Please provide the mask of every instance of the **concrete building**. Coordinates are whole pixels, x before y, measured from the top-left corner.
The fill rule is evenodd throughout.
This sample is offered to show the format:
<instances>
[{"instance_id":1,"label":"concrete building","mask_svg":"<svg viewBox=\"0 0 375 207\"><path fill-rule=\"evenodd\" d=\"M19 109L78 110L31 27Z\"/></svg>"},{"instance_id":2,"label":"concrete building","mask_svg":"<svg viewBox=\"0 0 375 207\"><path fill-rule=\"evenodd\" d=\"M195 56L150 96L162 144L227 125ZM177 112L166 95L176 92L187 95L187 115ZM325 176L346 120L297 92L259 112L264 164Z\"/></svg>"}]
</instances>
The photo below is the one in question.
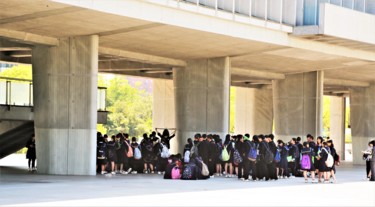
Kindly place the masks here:
<instances>
[{"instance_id":1,"label":"concrete building","mask_svg":"<svg viewBox=\"0 0 375 207\"><path fill-rule=\"evenodd\" d=\"M34 124L38 147L38 164L40 172L51 174L95 175L95 138L97 73L103 72L155 78L154 107L155 115L153 119L155 127L177 127L177 137L174 150L179 152L187 137L199 132L226 134L229 127L229 87L234 86L242 88L236 92L238 98L236 128L239 132L261 133L272 133L273 121L276 135L284 140L294 136L305 137L308 132L316 136L322 134L322 95L333 95L334 110L331 136L338 145L343 145L343 128L344 110L343 97L351 97L351 119L353 138L354 164L361 163L361 151L371 138L375 137L374 87L375 75L375 0L200 0L106 0L66 0L36 1L18 0L1 2L0 9L4 12L0 19L0 61L33 64L33 80Z\"/></svg>"}]
</instances>

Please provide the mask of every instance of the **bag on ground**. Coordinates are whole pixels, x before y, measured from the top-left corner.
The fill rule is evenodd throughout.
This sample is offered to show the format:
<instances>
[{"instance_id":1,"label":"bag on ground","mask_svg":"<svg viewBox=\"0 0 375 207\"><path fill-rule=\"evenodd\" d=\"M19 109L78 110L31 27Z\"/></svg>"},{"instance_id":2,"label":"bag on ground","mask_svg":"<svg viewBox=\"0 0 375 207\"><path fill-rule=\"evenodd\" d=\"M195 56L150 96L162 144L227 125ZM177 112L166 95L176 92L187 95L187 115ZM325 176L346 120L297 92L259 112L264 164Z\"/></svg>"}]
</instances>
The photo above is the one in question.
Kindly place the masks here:
<instances>
[{"instance_id":1,"label":"bag on ground","mask_svg":"<svg viewBox=\"0 0 375 207\"><path fill-rule=\"evenodd\" d=\"M180 179L181 178L181 174L180 169L178 166L177 166L173 167L173 168L171 172L171 175L172 179Z\"/></svg>"}]
</instances>

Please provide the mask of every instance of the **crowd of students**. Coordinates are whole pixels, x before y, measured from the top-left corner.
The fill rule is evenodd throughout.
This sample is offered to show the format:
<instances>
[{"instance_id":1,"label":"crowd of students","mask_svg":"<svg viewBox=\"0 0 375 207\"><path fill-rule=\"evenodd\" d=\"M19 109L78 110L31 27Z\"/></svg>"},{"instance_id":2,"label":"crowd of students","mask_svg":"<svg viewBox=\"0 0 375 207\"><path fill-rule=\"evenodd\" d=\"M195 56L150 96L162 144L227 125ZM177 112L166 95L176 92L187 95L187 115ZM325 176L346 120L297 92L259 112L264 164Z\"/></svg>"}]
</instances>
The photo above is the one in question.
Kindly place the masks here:
<instances>
[{"instance_id":1,"label":"crowd of students","mask_svg":"<svg viewBox=\"0 0 375 207\"><path fill-rule=\"evenodd\" d=\"M168 130L165 129L162 134L158 132L153 132L149 135L144 133L142 141L139 144L134 136L130 139L129 134L121 133L111 136L103 135L99 132L97 134L97 172L103 174L111 173L109 174L150 173L155 173L156 169L160 175L164 171L166 166L168 163L170 144L170 140L175 136L174 134L170 135Z\"/></svg>"},{"instance_id":2,"label":"crowd of students","mask_svg":"<svg viewBox=\"0 0 375 207\"><path fill-rule=\"evenodd\" d=\"M119 133L110 137L106 135L102 136L98 131L97 158L98 173L105 174L153 173L164 174L164 179L184 179L188 180L213 178L215 176L236 177L241 180L246 181L275 180L296 177L304 177L306 183L310 177L312 182L336 183L336 172L335 165L339 165L340 159L331 140L325 140L319 136L315 143L313 136L307 134L307 141L302 143L300 137L291 139L287 144L282 140L274 141L274 135L254 135L251 140L249 134L232 136L228 134L223 141L218 134L195 134L194 139L188 138L182 154L169 154L170 141L174 136L174 132L171 136L167 128L161 133L153 132L149 135L145 133L139 145L135 137L130 139L128 134Z\"/></svg>"}]
</instances>

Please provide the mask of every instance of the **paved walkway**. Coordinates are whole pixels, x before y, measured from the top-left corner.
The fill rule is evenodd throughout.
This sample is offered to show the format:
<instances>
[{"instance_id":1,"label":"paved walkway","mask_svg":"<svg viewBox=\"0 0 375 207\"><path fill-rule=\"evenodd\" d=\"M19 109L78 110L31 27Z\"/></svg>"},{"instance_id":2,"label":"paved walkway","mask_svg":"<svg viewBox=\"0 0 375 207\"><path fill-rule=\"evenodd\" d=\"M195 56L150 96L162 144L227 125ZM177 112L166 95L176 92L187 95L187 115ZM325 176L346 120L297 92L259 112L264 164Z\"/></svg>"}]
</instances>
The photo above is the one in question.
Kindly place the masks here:
<instances>
[{"instance_id":1,"label":"paved walkway","mask_svg":"<svg viewBox=\"0 0 375 207\"><path fill-rule=\"evenodd\" d=\"M375 182L367 182L362 180L364 176L364 166L353 166L347 162L338 168L338 184L306 184L302 178L284 179L273 181L244 182L233 178L216 177L212 179L197 181L163 180L161 175L146 175L82 176L60 176L42 175L35 173L28 173L25 166L10 166L8 162L1 159L0 164L0 206L7 206L126 206L259 206L375 206ZM27 160L22 159L25 165Z\"/></svg>"}]
</instances>

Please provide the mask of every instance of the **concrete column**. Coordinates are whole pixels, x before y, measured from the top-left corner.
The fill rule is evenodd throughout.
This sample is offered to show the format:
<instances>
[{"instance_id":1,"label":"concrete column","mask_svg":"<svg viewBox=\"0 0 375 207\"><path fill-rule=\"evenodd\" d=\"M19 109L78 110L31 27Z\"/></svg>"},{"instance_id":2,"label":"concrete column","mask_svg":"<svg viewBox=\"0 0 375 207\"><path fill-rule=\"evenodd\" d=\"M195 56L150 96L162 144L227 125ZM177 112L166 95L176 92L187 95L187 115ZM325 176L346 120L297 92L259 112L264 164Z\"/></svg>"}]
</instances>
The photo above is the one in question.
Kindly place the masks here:
<instances>
[{"instance_id":1,"label":"concrete column","mask_svg":"<svg viewBox=\"0 0 375 207\"><path fill-rule=\"evenodd\" d=\"M236 102L235 111L236 115L235 122L235 130L236 134L240 134L249 133L252 135L257 134L268 134L272 133L273 119L273 104L272 89L258 89L237 87L236 90Z\"/></svg>"},{"instance_id":2,"label":"concrete column","mask_svg":"<svg viewBox=\"0 0 375 207\"><path fill-rule=\"evenodd\" d=\"M373 82L370 87L366 88L354 88L350 89L350 119L352 135L352 144L353 160L353 164L364 164L361 151L366 149L369 141L375 138L375 85Z\"/></svg>"},{"instance_id":3,"label":"concrete column","mask_svg":"<svg viewBox=\"0 0 375 207\"><path fill-rule=\"evenodd\" d=\"M66 175L95 175L96 157L97 90L98 52L98 36L85 36L81 37L73 37L61 39L58 47L53 47L37 46L33 48L32 55L33 79L34 83L33 92L34 97L35 129L37 149L38 169L39 173Z\"/></svg>"},{"instance_id":4,"label":"concrete column","mask_svg":"<svg viewBox=\"0 0 375 207\"><path fill-rule=\"evenodd\" d=\"M342 161L343 160L345 159L345 108L345 98L341 97L330 96L330 137L333 141L335 148L337 152L340 156Z\"/></svg>"},{"instance_id":5,"label":"concrete column","mask_svg":"<svg viewBox=\"0 0 375 207\"><path fill-rule=\"evenodd\" d=\"M308 132L314 136L321 135L323 126L322 125L323 97L323 86L324 74L320 70L319 72L312 72L288 75L287 74L285 80L279 80L273 81L273 97L274 105L275 127L275 132L277 139L281 139L288 142L292 137L296 137L300 136L304 141Z\"/></svg>"},{"instance_id":6,"label":"concrete column","mask_svg":"<svg viewBox=\"0 0 375 207\"><path fill-rule=\"evenodd\" d=\"M175 104L174 91L173 80L153 79L153 129L158 128L176 128L175 119ZM170 141L171 147L171 153L178 153L177 150L178 139L175 137Z\"/></svg>"},{"instance_id":7,"label":"concrete column","mask_svg":"<svg viewBox=\"0 0 375 207\"><path fill-rule=\"evenodd\" d=\"M184 144L189 137L193 138L195 133L215 133L224 138L224 135L229 132L229 109L230 87L230 57L217 58L194 60L188 61L185 68L173 68L174 78L175 95L176 121L177 133L179 141L178 148L178 152L182 152Z\"/></svg>"}]
</instances>

